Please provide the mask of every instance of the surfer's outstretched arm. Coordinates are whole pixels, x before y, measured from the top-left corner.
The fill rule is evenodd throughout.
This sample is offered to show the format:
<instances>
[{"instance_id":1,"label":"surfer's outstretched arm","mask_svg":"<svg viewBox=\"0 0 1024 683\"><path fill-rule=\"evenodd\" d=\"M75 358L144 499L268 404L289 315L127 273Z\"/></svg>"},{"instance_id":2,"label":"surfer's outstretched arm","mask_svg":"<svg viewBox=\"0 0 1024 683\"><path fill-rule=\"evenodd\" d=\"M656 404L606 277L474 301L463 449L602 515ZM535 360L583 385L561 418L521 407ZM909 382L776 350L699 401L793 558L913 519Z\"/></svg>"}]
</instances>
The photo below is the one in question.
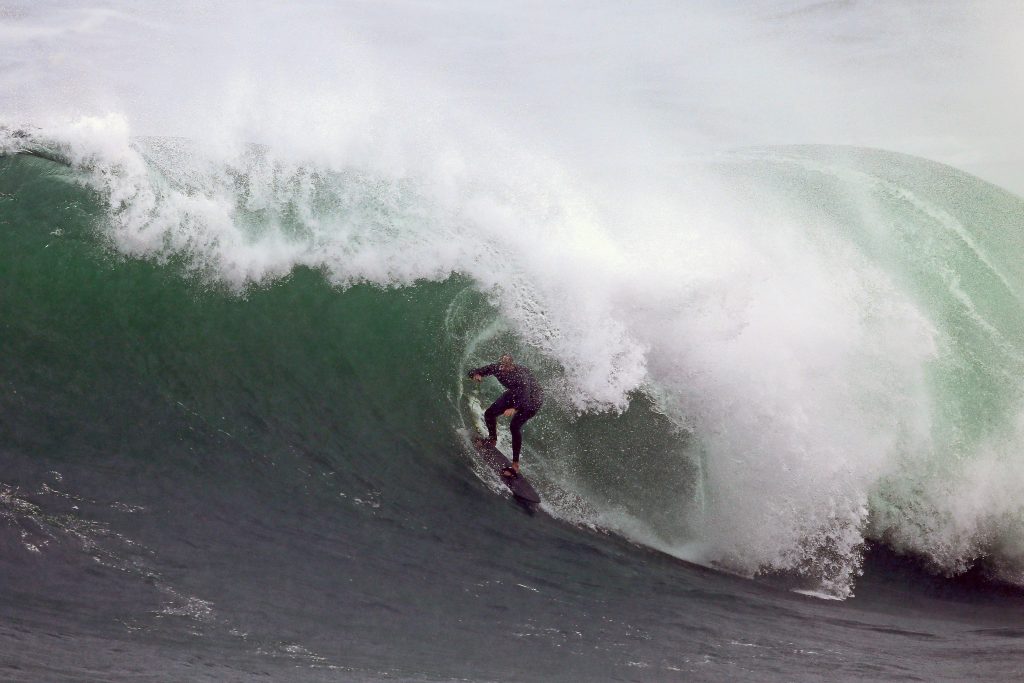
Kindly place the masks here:
<instances>
[{"instance_id":1,"label":"surfer's outstretched arm","mask_svg":"<svg viewBox=\"0 0 1024 683\"><path fill-rule=\"evenodd\" d=\"M500 364L492 364L485 366L469 371L468 376L476 381L481 381L484 376L494 375L498 370Z\"/></svg>"}]
</instances>

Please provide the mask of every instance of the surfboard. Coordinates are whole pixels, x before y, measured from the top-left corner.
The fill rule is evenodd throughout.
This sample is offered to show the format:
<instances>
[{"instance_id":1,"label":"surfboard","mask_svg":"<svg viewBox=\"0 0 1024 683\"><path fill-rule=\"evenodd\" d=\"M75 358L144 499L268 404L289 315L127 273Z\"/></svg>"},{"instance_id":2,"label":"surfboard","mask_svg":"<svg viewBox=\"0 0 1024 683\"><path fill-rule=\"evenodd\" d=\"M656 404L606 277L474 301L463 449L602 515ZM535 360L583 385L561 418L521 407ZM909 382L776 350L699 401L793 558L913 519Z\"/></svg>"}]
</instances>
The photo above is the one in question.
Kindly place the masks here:
<instances>
[{"instance_id":1,"label":"surfboard","mask_svg":"<svg viewBox=\"0 0 1024 683\"><path fill-rule=\"evenodd\" d=\"M540 497L532 486L521 473L515 478L506 477L501 475L503 469L511 466L511 462L503 453L480 437L475 437L473 443L478 455L491 467L510 490L517 501L529 507L533 507L540 503Z\"/></svg>"}]
</instances>

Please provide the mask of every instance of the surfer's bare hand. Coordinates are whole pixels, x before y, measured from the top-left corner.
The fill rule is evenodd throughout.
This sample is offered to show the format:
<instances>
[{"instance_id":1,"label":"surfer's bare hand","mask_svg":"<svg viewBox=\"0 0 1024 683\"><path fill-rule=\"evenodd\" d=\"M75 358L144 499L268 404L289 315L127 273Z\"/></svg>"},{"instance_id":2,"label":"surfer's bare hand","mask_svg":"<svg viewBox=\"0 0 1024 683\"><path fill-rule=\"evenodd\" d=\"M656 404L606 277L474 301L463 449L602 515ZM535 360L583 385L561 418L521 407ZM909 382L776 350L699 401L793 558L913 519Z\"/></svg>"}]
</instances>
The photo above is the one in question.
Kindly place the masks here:
<instances>
[{"instance_id":1,"label":"surfer's bare hand","mask_svg":"<svg viewBox=\"0 0 1024 683\"><path fill-rule=\"evenodd\" d=\"M516 413L516 409L514 408L508 408L508 409L504 411L503 415L506 417L511 417Z\"/></svg>"},{"instance_id":2,"label":"surfer's bare hand","mask_svg":"<svg viewBox=\"0 0 1024 683\"><path fill-rule=\"evenodd\" d=\"M482 375L478 374L474 374L476 375L473 375L472 379L477 382L481 382L482 380Z\"/></svg>"}]
</instances>

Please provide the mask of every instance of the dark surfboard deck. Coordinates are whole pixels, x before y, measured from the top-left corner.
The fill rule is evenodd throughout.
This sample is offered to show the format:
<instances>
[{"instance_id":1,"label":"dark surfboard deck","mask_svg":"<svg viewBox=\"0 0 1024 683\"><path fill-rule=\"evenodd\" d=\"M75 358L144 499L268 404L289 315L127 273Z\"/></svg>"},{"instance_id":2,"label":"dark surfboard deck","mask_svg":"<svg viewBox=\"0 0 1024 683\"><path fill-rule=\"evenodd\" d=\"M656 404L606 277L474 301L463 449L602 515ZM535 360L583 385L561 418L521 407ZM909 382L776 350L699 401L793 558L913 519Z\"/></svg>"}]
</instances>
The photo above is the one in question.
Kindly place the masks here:
<instances>
[{"instance_id":1,"label":"dark surfboard deck","mask_svg":"<svg viewBox=\"0 0 1024 683\"><path fill-rule=\"evenodd\" d=\"M473 441L477 453L497 474L520 503L530 506L535 506L541 502L538 494L522 474L514 478L505 477L500 474L503 469L511 466L511 461L495 447L490 445L480 437L476 437Z\"/></svg>"}]
</instances>

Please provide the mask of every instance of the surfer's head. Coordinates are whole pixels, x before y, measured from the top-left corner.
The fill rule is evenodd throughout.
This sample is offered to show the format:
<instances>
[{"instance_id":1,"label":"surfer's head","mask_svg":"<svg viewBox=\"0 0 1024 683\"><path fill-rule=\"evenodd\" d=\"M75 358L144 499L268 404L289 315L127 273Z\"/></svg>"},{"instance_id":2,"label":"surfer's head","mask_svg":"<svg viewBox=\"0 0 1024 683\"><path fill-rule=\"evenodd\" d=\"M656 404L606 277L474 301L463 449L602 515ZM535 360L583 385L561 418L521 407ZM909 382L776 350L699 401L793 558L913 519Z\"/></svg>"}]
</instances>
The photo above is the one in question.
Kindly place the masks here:
<instances>
[{"instance_id":1,"label":"surfer's head","mask_svg":"<svg viewBox=\"0 0 1024 683\"><path fill-rule=\"evenodd\" d=\"M510 368L514 365L513 357L509 354L503 354L499 360L500 366L505 369Z\"/></svg>"}]
</instances>

